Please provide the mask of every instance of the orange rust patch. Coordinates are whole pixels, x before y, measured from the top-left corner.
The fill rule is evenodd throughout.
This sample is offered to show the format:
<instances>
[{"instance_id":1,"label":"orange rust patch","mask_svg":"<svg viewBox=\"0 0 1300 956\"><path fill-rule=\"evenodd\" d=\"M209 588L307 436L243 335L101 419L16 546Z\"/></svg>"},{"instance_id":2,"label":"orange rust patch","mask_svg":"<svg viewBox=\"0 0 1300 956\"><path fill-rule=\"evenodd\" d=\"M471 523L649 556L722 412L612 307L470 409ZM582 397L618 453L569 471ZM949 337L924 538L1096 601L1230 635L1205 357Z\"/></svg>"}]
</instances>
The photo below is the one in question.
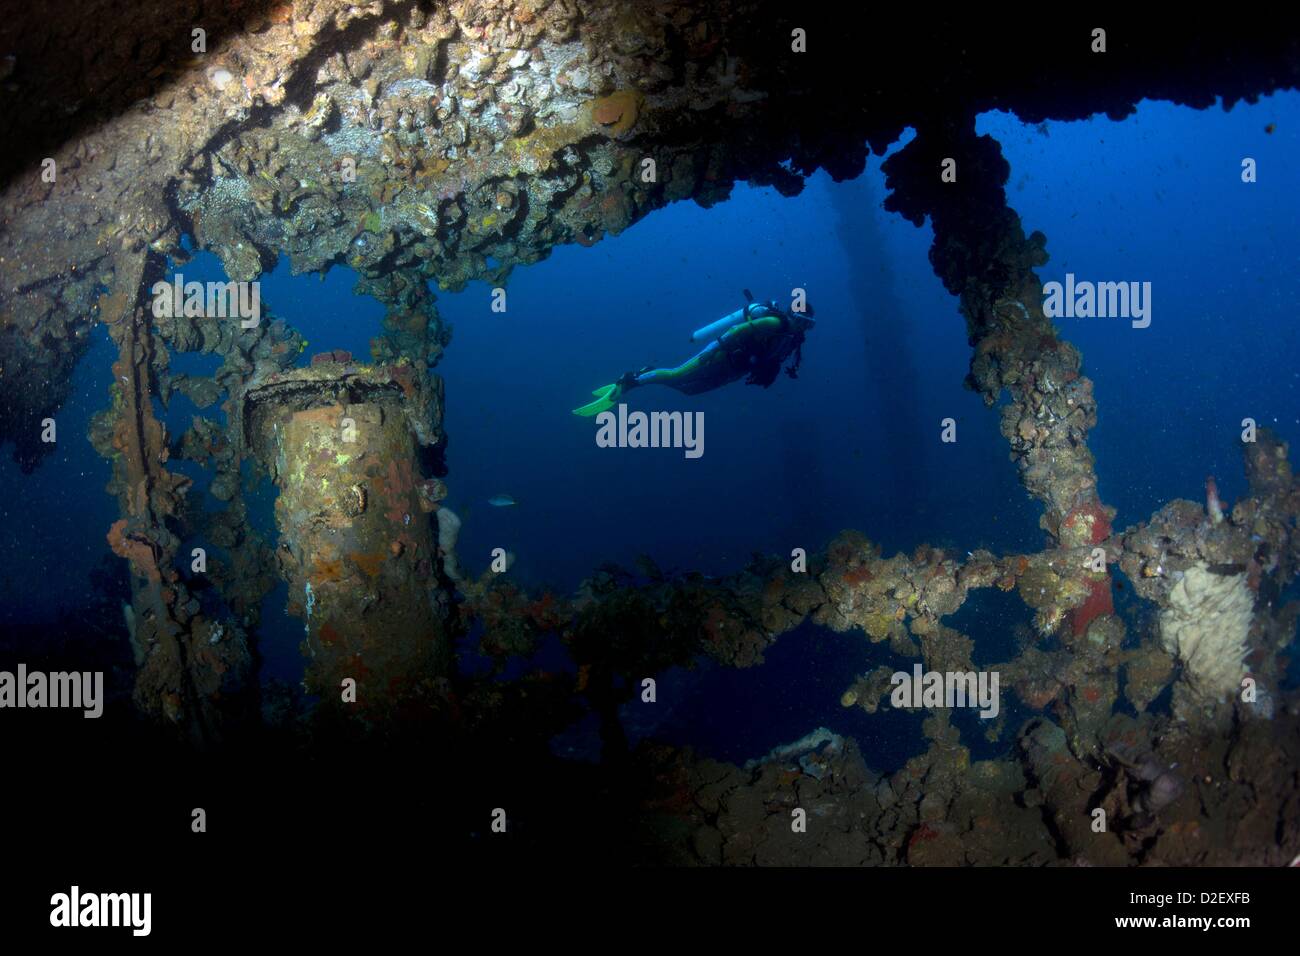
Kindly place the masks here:
<instances>
[{"instance_id":1,"label":"orange rust patch","mask_svg":"<svg viewBox=\"0 0 1300 956\"><path fill-rule=\"evenodd\" d=\"M364 573L371 577L375 577L379 574L386 555L382 552L366 553L358 552L351 554L351 559Z\"/></svg>"},{"instance_id":2,"label":"orange rust patch","mask_svg":"<svg viewBox=\"0 0 1300 956\"><path fill-rule=\"evenodd\" d=\"M1090 623L1097 617L1114 613L1113 597L1110 578L1108 574L1104 579L1089 581L1089 593L1083 604L1071 612L1071 624L1073 636L1081 636L1086 632Z\"/></svg>"},{"instance_id":3,"label":"orange rust patch","mask_svg":"<svg viewBox=\"0 0 1300 956\"><path fill-rule=\"evenodd\" d=\"M1088 522L1091 517L1091 525L1089 529L1089 544L1098 544L1110 537L1112 530L1109 516L1101 504L1095 499L1087 502L1068 515L1064 522L1064 526L1072 531Z\"/></svg>"},{"instance_id":4,"label":"orange rust patch","mask_svg":"<svg viewBox=\"0 0 1300 956\"><path fill-rule=\"evenodd\" d=\"M322 559L313 564L311 576L318 582L337 582L343 579L343 567L340 559Z\"/></svg>"},{"instance_id":5,"label":"orange rust patch","mask_svg":"<svg viewBox=\"0 0 1300 956\"><path fill-rule=\"evenodd\" d=\"M114 553L128 560L136 574L157 583L161 577L152 542L140 535L127 531L128 519L120 519L111 526L106 539Z\"/></svg>"},{"instance_id":6,"label":"orange rust patch","mask_svg":"<svg viewBox=\"0 0 1300 956\"><path fill-rule=\"evenodd\" d=\"M845 571L842 577L843 583L853 586L863 584L869 581L873 578L873 574L867 566L860 566Z\"/></svg>"},{"instance_id":7,"label":"orange rust patch","mask_svg":"<svg viewBox=\"0 0 1300 956\"><path fill-rule=\"evenodd\" d=\"M922 823L911 835L908 840L908 844L909 848L915 846L919 843L927 842L938 838L941 835L927 823Z\"/></svg>"},{"instance_id":8,"label":"orange rust patch","mask_svg":"<svg viewBox=\"0 0 1300 956\"><path fill-rule=\"evenodd\" d=\"M593 102L591 114L594 121L613 135L620 135L631 129L637 122L644 100L643 94L631 89L617 92Z\"/></svg>"},{"instance_id":9,"label":"orange rust patch","mask_svg":"<svg viewBox=\"0 0 1300 956\"><path fill-rule=\"evenodd\" d=\"M416 389L414 371L409 365L393 365L388 368L390 376L401 388L405 397L412 400L416 394ZM420 317L420 326L424 326L423 317Z\"/></svg>"},{"instance_id":10,"label":"orange rust patch","mask_svg":"<svg viewBox=\"0 0 1300 956\"><path fill-rule=\"evenodd\" d=\"M334 429L337 425L338 421L344 410L341 405L329 405L296 412L293 416L294 424L307 423L318 423L330 429Z\"/></svg>"}]
</instances>

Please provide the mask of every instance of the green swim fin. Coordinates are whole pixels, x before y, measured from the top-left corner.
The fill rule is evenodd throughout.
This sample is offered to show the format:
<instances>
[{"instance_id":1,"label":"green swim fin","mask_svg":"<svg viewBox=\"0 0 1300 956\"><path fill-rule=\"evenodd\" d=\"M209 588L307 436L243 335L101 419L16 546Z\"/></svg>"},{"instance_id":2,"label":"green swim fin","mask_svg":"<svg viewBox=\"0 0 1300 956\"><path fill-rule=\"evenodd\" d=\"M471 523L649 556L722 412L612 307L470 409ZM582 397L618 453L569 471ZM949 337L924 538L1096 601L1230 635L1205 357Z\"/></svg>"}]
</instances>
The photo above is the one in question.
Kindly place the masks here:
<instances>
[{"instance_id":1,"label":"green swim fin","mask_svg":"<svg viewBox=\"0 0 1300 956\"><path fill-rule=\"evenodd\" d=\"M622 392L618 382L592 390L592 395L597 396L597 400L573 410L573 414L584 417L591 417L609 409L616 403Z\"/></svg>"}]
</instances>

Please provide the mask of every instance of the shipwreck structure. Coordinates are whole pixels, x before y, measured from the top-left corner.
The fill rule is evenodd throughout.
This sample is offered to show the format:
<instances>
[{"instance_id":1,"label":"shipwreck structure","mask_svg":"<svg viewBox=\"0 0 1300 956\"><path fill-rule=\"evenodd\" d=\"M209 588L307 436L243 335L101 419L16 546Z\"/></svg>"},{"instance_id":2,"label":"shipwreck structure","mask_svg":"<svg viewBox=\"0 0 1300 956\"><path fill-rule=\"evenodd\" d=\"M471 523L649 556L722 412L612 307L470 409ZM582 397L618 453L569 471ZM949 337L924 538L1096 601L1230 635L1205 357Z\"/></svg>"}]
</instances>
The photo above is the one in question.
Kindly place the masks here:
<instances>
[{"instance_id":1,"label":"shipwreck structure","mask_svg":"<svg viewBox=\"0 0 1300 956\"><path fill-rule=\"evenodd\" d=\"M250 449L276 481L276 518L282 536L275 554L289 590L291 612L304 620L307 691L331 703L341 698L335 691L348 679L357 685L353 701L360 713L391 707L415 693L410 687L446 671L450 645L434 607L436 539L426 515L427 481L419 476L418 446L437 441L441 403L422 395L409 363L382 370L352 365L348 356L329 353L306 369L272 374L244 392L241 421Z\"/></svg>"},{"instance_id":2,"label":"shipwreck structure","mask_svg":"<svg viewBox=\"0 0 1300 956\"><path fill-rule=\"evenodd\" d=\"M1010 170L996 141L975 134L975 115L988 108L1012 109L1026 122L1128 112L1145 96L1203 107L1297 85L1300 58L1293 38L1221 33L1213 49L1174 28L1115 30L1099 55L1090 23L1047 35L1021 24L946 23L905 61L890 52L908 25L885 21L863 36L768 2L289 0L227 7L194 1L158 17L150 4L101 4L103 47L90 57L72 9L0 23L0 79L16 107L0 120L7 144L0 197L0 433L27 468L40 467L39 422L59 407L93 324L105 324L119 351L111 394L91 436L113 467L121 518L104 533L131 570L130 639L136 655L135 701L142 714L203 747L266 719L255 667L258 605L280 578L303 625L308 692L373 728L416 719L459 740L560 729L579 700L600 715L609 759L640 767L654 784L620 791L667 858L681 862L1283 862L1299 850L1297 703L1280 693L1280 650L1293 640L1298 607L1273 600L1300 569L1300 494L1284 444L1266 432L1242 448L1252 491L1228 513L1180 500L1123 532L1098 493L1088 439L1098 406L1079 351L1061 339L1040 306L1047 237L1025 232L1003 191ZM573 597L526 595L504 579L459 580L441 510L442 388L435 367L451 340L429 286L455 291L474 278L498 284L560 243L593 244L674 200L718 203L740 179L794 194L814 169L852 178L911 125L917 136L885 163L889 210L935 229L930 261L964 314L973 351L969 383L998 414L1027 492L1041 502L1046 548L1034 554L956 556L925 545L887 558L863 536L846 532L798 574L774 558L725 580L626 577L606 568ZM943 711L926 718L928 749L890 777L875 776L850 740L792 765L781 757L739 769L660 746L625 752L617 712L637 678L702 654L743 667L804 620L889 645L939 671L971 671L972 641L943 622L981 587L1017 592L1035 612L1036 640L998 668L1035 717L1020 728L1007 759L974 762ZM147 291L185 252L182 237L219 256L231 281L253 281L282 254L299 274L348 263L388 312L368 359L330 352L301 369L302 335L278 318L250 327L200 315L152 316ZM545 633L564 636L577 676L487 687L455 673L452 642L472 627L495 658L526 655ZM181 525L196 524L222 555L210 571L226 613L207 611L177 564ZM265 540L248 523L244 466L274 478L279 540ZM1134 635L1114 612L1111 575L1117 565L1158 614L1159 629ZM168 436L153 408L178 393L225 412ZM196 517L190 480L167 465L176 455L208 468L221 511ZM832 822L812 844L788 839L788 809L815 801ZM889 675L871 673L844 689L844 706L878 709ZM223 361L210 378L172 373L172 352L215 353ZM355 679L359 712L340 707L340 685ZM1099 807L1117 823L1100 835L1091 824ZM938 176L949 157L963 170L956 184ZM1172 712L1151 707L1171 687Z\"/></svg>"}]
</instances>

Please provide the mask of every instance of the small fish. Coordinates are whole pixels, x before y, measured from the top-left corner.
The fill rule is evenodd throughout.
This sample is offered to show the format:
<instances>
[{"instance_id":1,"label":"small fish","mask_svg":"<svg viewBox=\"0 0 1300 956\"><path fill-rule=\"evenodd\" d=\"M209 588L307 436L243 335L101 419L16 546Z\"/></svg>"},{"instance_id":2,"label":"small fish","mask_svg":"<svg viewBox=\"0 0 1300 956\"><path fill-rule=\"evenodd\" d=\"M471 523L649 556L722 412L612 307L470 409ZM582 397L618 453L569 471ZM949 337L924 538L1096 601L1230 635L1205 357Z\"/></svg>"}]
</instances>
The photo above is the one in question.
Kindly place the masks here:
<instances>
[{"instance_id":1,"label":"small fish","mask_svg":"<svg viewBox=\"0 0 1300 956\"><path fill-rule=\"evenodd\" d=\"M511 496L507 494L498 494L487 499L489 504L494 507L509 507L517 505L515 499Z\"/></svg>"},{"instance_id":2,"label":"small fish","mask_svg":"<svg viewBox=\"0 0 1300 956\"><path fill-rule=\"evenodd\" d=\"M1267 134L1271 134L1275 131L1276 127L1276 123L1270 123L1265 126L1264 130Z\"/></svg>"}]
</instances>

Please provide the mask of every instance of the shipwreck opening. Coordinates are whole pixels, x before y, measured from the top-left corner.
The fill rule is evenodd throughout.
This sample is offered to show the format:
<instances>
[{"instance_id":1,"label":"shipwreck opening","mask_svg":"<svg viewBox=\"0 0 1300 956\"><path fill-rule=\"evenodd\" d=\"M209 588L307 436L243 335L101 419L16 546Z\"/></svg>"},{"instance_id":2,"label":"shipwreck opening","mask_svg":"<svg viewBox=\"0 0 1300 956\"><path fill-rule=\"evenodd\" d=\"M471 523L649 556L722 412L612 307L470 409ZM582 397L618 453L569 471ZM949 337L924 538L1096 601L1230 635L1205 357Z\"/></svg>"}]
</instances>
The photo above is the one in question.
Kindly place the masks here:
<instances>
[{"instance_id":1,"label":"shipwreck opening","mask_svg":"<svg viewBox=\"0 0 1300 956\"><path fill-rule=\"evenodd\" d=\"M493 312L490 284L471 281L464 292L439 295L438 311L454 328L454 341L436 369L446 382L450 503L465 520L460 547L481 568L495 546L518 553L514 573L526 584L572 588L605 560L630 566L643 552L665 567L730 574L755 551L820 548L844 527L860 527L890 551L932 540L958 550L1031 548L1039 541L1035 514L1002 450L997 428L974 395L960 386L970 356L952 304L925 263L926 234L877 209L883 188L877 160L863 177L842 184L814 175L799 197L782 197L774 188L737 186L731 197L707 208L679 202L590 248L560 246L544 261L513 270L504 312ZM761 298L788 296L793 288L806 288L819 318L806 343L799 379L687 397L667 389L644 388L628 396L629 407L705 414L705 453L696 461L670 450L599 449L591 423L568 414L590 390L632 368L675 365L701 346L688 342L690 331L735 308L745 287ZM928 479L939 468L970 476L993 506L994 524L972 517L962 485ZM956 445L939 445L940 420L950 415L961 419L961 435ZM504 492L518 505L493 508L487 500ZM707 260L688 254L687 242L710 248ZM566 461L564 469L539 467L548 460Z\"/></svg>"}]
</instances>

